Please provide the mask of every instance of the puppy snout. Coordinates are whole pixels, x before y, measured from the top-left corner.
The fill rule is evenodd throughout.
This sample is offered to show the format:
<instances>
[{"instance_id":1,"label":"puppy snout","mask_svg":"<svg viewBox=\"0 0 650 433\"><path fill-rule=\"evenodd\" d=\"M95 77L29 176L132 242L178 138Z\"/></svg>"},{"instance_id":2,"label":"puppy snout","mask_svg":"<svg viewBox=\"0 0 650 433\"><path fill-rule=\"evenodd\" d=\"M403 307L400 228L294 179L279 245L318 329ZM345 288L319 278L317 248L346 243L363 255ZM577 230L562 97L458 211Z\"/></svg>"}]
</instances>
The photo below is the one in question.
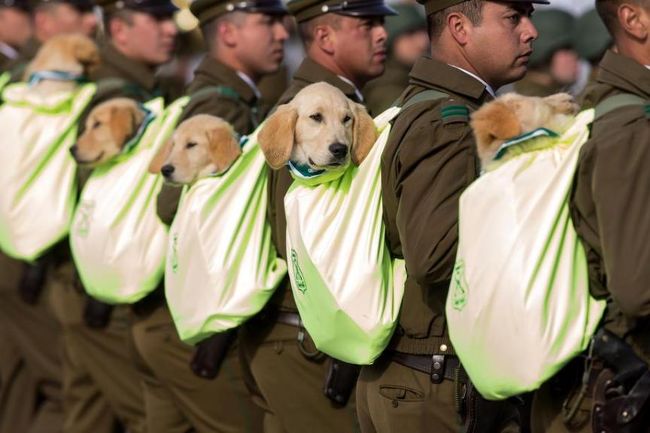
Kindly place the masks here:
<instances>
[{"instance_id":1,"label":"puppy snout","mask_svg":"<svg viewBox=\"0 0 650 433\"><path fill-rule=\"evenodd\" d=\"M162 173L164 177L168 178L169 177L174 173L175 169L175 168L173 165L169 164L165 165L161 168L161 173Z\"/></svg>"},{"instance_id":2,"label":"puppy snout","mask_svg":"<svg viewBox=\"0 0 650 433\"><path fill-rule=\"evenodd\" d=\"M329 146L329 149L333 156L338 159L341 159L346 157L348 152L348 149L346 145L339 143L334 143Z\"/></svg>"}]
</instances>

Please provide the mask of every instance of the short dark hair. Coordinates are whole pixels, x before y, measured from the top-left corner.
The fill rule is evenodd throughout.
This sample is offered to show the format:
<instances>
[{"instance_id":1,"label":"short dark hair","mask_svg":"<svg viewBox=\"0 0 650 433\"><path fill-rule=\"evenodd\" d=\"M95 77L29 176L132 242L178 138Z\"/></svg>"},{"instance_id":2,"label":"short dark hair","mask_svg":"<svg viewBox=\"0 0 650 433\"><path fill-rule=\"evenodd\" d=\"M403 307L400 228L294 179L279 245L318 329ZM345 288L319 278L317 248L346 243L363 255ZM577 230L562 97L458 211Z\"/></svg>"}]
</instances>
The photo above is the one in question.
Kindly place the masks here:
<instances>
[{"instance_id":1,"label":"short dark hair","mask_svg":"<svg viewBox=\"0 0 650 433\"><path fill-rule=\"evenodd\" d=\"M619 28L617 8L625 1L621 0L596 0L596 9L603 22L611 34L614 35ZM650 0L626 0L626 2L641 6L650 7Z\"/></svg>"},{"instance_id":2,"label":"short dark hair","mask_svg":"<svg viewBox=\"0 0 650 433\"><path fill-rule=\"evenodd\" d=\"M201 25L200 29L203 36L205 46L210 52L214 46L214 41L217 35L217 31L221 23L225 22L229 22L237 24L241 22L246 12L242 11L232 11L208 21Z\"/></svg>"},{"instance_id":3,"label":"short dark hair","mask_svg":"<svg viewBox=\"0 0 650 433\"><path fill-rule=\"evenodd\" d=\"M124 9L109 13L105 13L103 17L103 22L104 32L106 36L111 37L110 23L114 20L119 20L123 21L129 25L133 25L133 11L127 9Z\"/></svg>"},{"instance_id":4,"label":"short dark hair","mask_svg":"<svg viewBox=\"0 0 650 433\"><path fill-rule=\"evenodd\" d=\"M314 42L314 31L317 26L322 25L329 25L336 29L340 28L340 17L342 16L332 13L327 13L306 21L298 23L297 29L304 46L308 47Z\"/></svg>"},{"instance_id":5,"label":"short dark hair","mask_svg":"<svg viewBox=\"0 0 650 433\"><path fill-rule=\"evenodd\" d=\"M477 26L481 24L482 18L483 0L470 0L454 5L432 14L427 17L427 22L428 32L431 40L437 39L441 35L446 24L446 20L449 14L454 13L460 13L466 16L473 25Z\"/></svg>"}]
</instances>

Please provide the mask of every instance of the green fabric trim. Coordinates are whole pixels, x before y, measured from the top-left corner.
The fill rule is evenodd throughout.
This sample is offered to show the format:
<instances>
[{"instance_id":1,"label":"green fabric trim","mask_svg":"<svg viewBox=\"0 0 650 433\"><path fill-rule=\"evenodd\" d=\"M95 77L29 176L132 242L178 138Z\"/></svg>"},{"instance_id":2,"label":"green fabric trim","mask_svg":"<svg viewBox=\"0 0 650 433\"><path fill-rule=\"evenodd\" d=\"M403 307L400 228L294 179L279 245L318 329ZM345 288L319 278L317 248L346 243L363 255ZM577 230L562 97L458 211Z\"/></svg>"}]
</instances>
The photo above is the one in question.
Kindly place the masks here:
<instances>
[{"instance_id":1,"label":"green fabric trim","mask_svg":"<svg viewBox=\"0 0 650 433\"><path fill-rule=\"evenodd\" d=\"M5 72L0 75L0 94L6 85L10 80L11 76L9 72Z\"/></svg>"},{"instance_id":2,"label":"green fabric trim","mask_svg":"<svg viewBox=\"0 0 650 433\"><path fill-rule=\"evenodd\" d=\"M466 106L462 105L452 105L441 108L441 112L443 120L452 117L458 117L469 120L469 110Z\"/></svg>"},{"instance_id":3,"label":"green fabric trim","mask_svg":"<svg viewBox=\"0 0 650 433\"><path fill-rule=\"evenodd\" d=\"M190 97L190 104L195 101L201 99L206 96L213 94L217 94L224 97L231 99L237 102L243 101L237 91L230 87L220 85L218 86L212 86L203 88L194 93Z\"/></svg>"},{"instance_id":4,"label":"green fabric trim","mask_svg":"<svg viewBox=\"0 0 650 433\"><path fill-rule=\"evenodd\" d=\"M594 120L595 120L613 111L623 107L638 105L644 106L644 110L646 114L646 117L650 116L650 103L645 99L633 94L626 93L609 97L598 104L595 108L595 113Z\"/></svg>"},{"instance_id":5,"label":"green fabric trim","mask_svg":"<svg viewBox=\"0 0 650 433\"><path fill-rule=\"evenodd\" d=\"M560 137L555 131L550 130L546 128L540 128L518 136L511 139L507 141L501 145L493 159L495 161L499 160L505 156L513 147L524 142L525 142L542 137L553 138Z\"/></svg>"}]
</instances>

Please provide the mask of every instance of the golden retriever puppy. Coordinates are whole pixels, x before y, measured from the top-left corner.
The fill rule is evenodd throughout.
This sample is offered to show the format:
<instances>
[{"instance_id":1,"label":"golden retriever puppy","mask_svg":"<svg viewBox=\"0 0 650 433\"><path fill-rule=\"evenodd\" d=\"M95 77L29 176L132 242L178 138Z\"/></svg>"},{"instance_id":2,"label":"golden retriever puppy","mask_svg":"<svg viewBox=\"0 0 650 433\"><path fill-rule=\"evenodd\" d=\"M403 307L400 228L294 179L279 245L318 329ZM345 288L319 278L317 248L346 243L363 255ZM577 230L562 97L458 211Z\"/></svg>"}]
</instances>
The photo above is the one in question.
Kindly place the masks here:
<instances>
[{"instance_id":1,"label":"golden retriever puppy","mask_svg":"<svg viewBox=\"0 0 650 433\"><path fill-rule=\"evenodd\" d=\"M215 174L221 174L228 170L242 153L237 135L229 123L218 117L205 114L200 114L191 117L179 124L169 141L153 160L150 166L150 173L162 173L167 182L177 184L190 184L203 177Z\"/></svg>"},{"instance_id":2,"label":"golden retriever puppy","mask_svg":"<svg viewBox=\"0 0 650 433\"><path fill-rule=\"evenodd\" d=\"M560 93L546 97L530 97L512 93L508 93L485 105L471 115L471 125L476 139L478 154L483 168L487 167L492 161L502 144L509 139L540 128L546 128L558 134L562 134L570 124L574 115L578 112L579 107L571 95L564 93Z\"/></svg>"},{"instance_id":3,"label":"golden retriever puppy","mask_svg":"<svg viewBox=\"0 0 650 433\"><path fill-rule=\"evenodd\" d=\"M65 34L55 36L43 44L32 61L28 64L23 79L28 82L32 74L39 72L63 72L78 77L88 77L100 65L100 58L97 45L89 38L81 34ZM37 88L43 93L47 94L59 91L74 89L76 82L68 80L45 79L37 83Z\"/></svg>"},{"instance_id":4,"label":"golden retriever puppy","mask_svg":"<svg viewBox=\"0 0 650 433\"><path fill-rule=\"evenodd\" d=\"M290 161L316 170L320 170L347 165L351 161L357 165L361 163L370 151L377 137L377 133L374 122L363 106L350 100L338 89L324 82L320 82L305 87L288 104L280 105L277 109L266 121L258 136L258 140L269 165L275 169L281 168Z\"/></svg>"},{"instance_id":5,"label":"golden retriever puppy","mask_svg":"<svg viewBox=\"0 0 650 433\"><path fill-rule=\"evenodd\" d=\"M95 167L111 160L122 152L124 146L138 131L146 116L146 112L135 100L127 98L115 98L104 102L92 109L86 119L84 131L75 144L70 150L72 155L78 164Z\"/></svg>"}]
</instances>

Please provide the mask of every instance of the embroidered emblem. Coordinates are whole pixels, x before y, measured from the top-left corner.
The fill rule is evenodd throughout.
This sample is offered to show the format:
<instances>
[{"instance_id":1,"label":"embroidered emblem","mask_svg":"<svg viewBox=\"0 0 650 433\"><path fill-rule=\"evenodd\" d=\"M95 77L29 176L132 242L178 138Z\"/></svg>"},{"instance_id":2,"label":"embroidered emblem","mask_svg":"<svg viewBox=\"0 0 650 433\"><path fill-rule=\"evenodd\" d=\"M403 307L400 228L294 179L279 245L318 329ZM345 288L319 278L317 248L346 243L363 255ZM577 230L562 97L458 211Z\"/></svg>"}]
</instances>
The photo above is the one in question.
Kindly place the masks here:
<instances>
[{"instance_id":1,"label":"embroidered emblem","mask_svg":"<svg viewBox=\"0 0 650 433\"><path fill-rule=\"evenodd\" d=\"M179 234L175 233L172 239L172 253L170 258L172 271L175 274L177 274L179 266L178 257L177 244L178 246L178 235Z\"/></svg>"},{"instance_id":2,"label":"embroidered emblem","mask_svg":"<svg viewBox=\"0 0 650 433\"><path fill-rule=\"evenodd\" d=\"M77 216L76 230L78 235L83 238L87 237L89 233L92 224L93 216L95 208L95 201L83 201L78 205Z\"/></svg>"},{"instance_id":3,"label":"embroidered emblem","mask_svg":"<svg viewBox=\"0 0 650 433\"><path fill-rule=\"evenodd\" d=\"M303 273L299 265L296 251L293 248L291 251L291 258L293 269L294 277L294 281L299 291L303 294L307 291L307 288Z\"/></svg>"},{"instance_id":4,"label":"embroidered emblem","mask_svg":"<svg viewBox=\"0 0 650 433\"><path fill-rule=\"evenodd\" d=\"M465 266L463 261L459 260L455 265L452 276L452 304L453 308L461 312L467 303L468 289L465 274Z\"/></svg>"}]
</instances>

